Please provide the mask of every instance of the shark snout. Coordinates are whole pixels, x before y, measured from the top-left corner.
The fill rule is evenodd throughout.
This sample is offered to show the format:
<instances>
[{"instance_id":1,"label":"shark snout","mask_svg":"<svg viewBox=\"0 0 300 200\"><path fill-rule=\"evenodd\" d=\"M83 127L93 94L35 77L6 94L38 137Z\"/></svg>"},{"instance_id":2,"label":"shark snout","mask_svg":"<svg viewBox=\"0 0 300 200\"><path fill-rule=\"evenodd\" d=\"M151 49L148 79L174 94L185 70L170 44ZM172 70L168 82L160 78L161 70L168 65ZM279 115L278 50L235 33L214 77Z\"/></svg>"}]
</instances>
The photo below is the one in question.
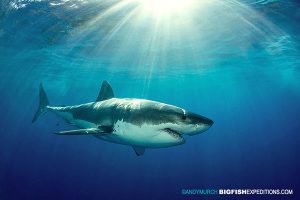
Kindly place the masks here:
<instances>
[{"instance_id":1,"label":"shark snout","mask_svg":"<svg viewBox=\"0 0 300 200\"><path fill-rule=\"evenodd\" d=\"M197 119L198 123L195 125L197 126L201 129L198 131L203 131L201 132L205 131L211 127L214 123L214 121L208 118L202 116L198 116L198 121Z\"/></svg>"},{"instance_id":2,"label":"shark snout","mask_svg":"<svg viewBox=\"0 0 300 200\"><path fill-rule=\"evenodd\" d=\"M212 126L214 122L212 122L214 121L206 117L193 113L189 112L187 115L188 118L190 118L191 122L197 124L203 124L207 125Z\"/></svg>"},{"instance_id":3,"label":"shark snout","mask_svg":"<svg viewBox=\"0 0 300 200\"><path fill-rule=\"evenodd\" d=\"M193 113L188 113L188 117L190 120L191 125L192 123L193 128L185 134L192 135L193 135L201 133L209 129L214 123L214 121L206 117Z\"/></svg>"},{"instance_id":4,"label":"shark snout","mask_svg":"<svg viewBox=\"0 0 300 200\"><path fill-rule=\"evenodd\" d=\"M214 124L214 121L210 119L206 118L207 119L202 120L204 124L210 127Z\"/></svg>"}]
</instances>

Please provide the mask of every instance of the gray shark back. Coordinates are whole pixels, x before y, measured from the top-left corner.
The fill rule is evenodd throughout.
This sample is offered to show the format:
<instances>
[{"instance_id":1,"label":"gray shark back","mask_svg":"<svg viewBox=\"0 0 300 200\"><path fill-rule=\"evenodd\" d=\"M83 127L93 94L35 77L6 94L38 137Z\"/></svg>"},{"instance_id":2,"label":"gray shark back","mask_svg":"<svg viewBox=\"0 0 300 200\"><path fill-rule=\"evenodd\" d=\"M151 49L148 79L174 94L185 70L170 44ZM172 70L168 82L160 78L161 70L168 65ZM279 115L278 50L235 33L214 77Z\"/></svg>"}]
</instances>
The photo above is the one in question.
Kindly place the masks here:
<instances>
[{"instance_id":1,"label":"gray shark back","mask_svg":"<svg viewBox=\"0 0 300 200\"><path fill-rule=\"evenodd\" d=\"M140 126L145 123L158 124L166 122L170 120L170 118L167 111L174 112L183 113L182 109L176 107L161 103L142 99L134 99L128 98L124 99L112 98L107 100L79 105L75 106L61 107L48 107L55 112L63 113L67 113L71 114L73 118L79 120L83 120L99 125L114 125L118 121L124 121L136 125Z\"/></svg>"}]
</instances>

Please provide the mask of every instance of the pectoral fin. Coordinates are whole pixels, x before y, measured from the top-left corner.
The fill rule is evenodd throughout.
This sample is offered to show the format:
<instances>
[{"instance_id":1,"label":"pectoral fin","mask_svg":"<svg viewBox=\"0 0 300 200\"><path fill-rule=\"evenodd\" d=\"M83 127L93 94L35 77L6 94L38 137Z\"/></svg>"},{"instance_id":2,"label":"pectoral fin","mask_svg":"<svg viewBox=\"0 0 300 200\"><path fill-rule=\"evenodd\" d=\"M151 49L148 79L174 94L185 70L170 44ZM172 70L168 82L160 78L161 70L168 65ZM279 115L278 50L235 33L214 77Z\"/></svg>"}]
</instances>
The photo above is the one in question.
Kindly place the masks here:
<instances>
[{"instance_id":1,"label":"pectoral fin","mask_svg":"<svg viewBox=\"0 0 300 200\"><path fill-rule=\"evenodd\" d=\"M145 148L143 147L133 146L133 148L137 156L140 156L144 154L145 150Z\"/></svg>"},{"instance_id":2,"label":"pectoral fin","mask_svg":"<svg viewBox=\"0 0 300 200\"><path fill-rule=\"evenodd\" d=\"M101 134L102 135L109 134L111 133L113 129L110 126L110 128L105 126L101 126L97 128L81 129L67 131L63 131L57 132L54 134L61 135L97 135Z\"/></svg>"}]
</instances>

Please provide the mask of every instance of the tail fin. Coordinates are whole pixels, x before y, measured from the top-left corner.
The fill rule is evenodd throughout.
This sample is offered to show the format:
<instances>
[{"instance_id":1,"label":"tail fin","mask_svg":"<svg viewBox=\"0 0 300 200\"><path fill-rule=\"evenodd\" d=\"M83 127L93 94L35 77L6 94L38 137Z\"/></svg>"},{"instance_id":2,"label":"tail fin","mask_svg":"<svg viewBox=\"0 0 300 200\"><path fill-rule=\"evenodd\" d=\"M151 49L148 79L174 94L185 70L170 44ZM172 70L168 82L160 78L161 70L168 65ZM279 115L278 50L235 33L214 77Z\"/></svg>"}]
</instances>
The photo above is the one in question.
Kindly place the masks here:
<instances>
[{"instance_id":1,"label":"tail fin","mask_svg":"<svg viewBox=\"0 0 300 200\"><path fill-rule=\"evenodd\" d=\"M32 123L34 123L39 117L40 116L47 112L47 107L49 104L49 102L46 94L43 87L42 83L40 84L39 95L39 106L32 120Z\"/></svg>"}]
</instances>

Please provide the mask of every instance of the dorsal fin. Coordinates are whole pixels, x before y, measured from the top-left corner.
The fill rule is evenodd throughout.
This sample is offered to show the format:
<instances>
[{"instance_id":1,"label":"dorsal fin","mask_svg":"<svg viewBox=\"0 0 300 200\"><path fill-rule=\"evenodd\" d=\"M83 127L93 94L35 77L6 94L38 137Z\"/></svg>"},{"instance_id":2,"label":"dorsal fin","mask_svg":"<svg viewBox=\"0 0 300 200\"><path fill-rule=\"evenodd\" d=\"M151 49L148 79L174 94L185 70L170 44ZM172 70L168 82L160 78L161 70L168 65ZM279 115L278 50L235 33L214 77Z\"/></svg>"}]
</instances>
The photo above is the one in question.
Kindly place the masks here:
<instances>
[{"instance_id":1,"label":"dorsal fin","mask_svg":"<svg viewBox=\"0 0 300 200\"><path fill-rule=\"evenodd\" d=\"M114 97L114 94L112 89L109 83L105 80L106 81L103 81L101 88L101 89L98 96L96 100L96 102L106 100Z\"/></svg>"}]
</instances>

